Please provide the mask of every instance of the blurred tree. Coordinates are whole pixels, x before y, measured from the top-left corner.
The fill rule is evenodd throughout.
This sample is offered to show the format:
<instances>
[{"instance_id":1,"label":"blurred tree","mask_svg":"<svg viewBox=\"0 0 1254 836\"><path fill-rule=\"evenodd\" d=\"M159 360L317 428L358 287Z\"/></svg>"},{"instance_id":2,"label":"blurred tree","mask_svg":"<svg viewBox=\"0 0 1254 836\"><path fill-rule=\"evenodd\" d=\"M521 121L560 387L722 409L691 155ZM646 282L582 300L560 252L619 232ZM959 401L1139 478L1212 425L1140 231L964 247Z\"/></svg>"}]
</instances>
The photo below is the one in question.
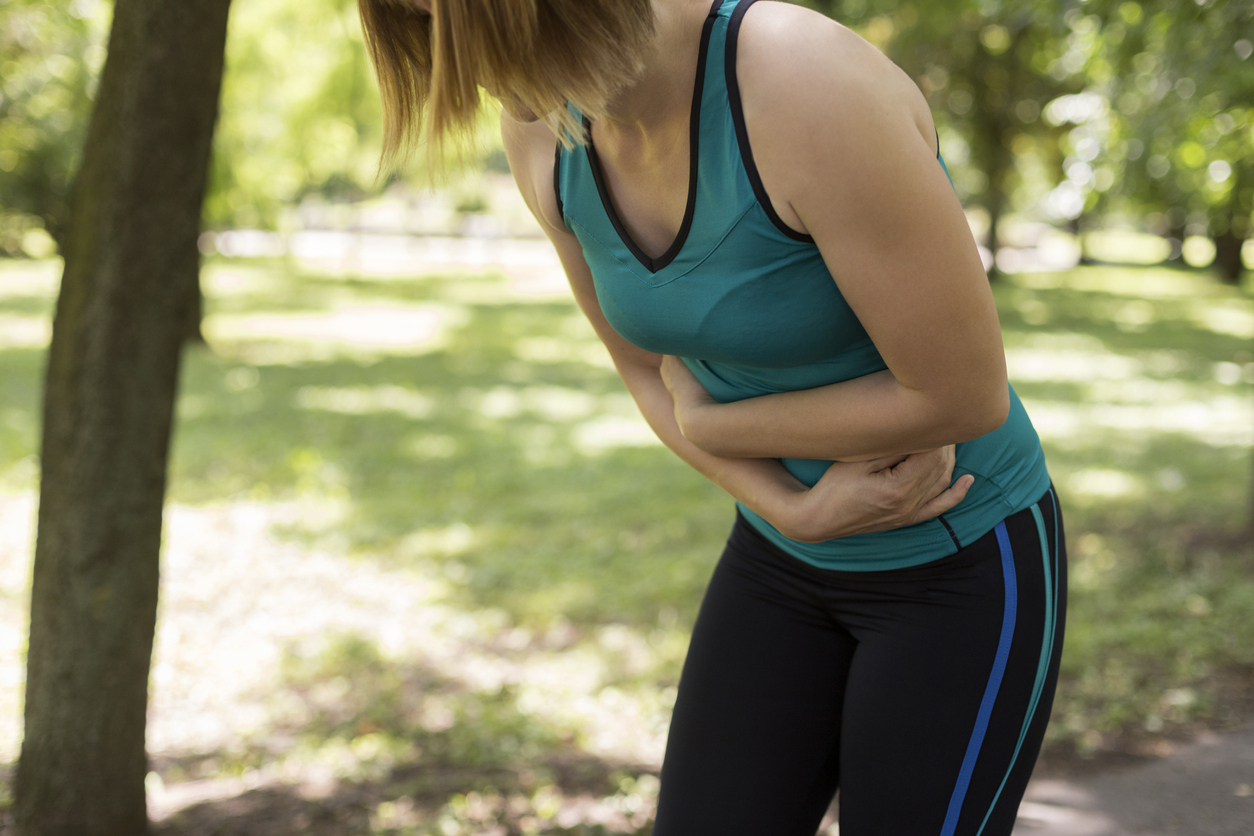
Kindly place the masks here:
<instances>
[{"instance_id":1,"label":"blurred tree","mask_svg":"<svg viewBox=\"0 0 1254 836\"><path fill-rule=\"evenodd\" d=\"M427 156L417 153L411 163L383 183L375 182L383 128L380 101L364 42L355 0L273 0L239 6L232 18L223 91L222 119L216 137L206 216L207 226L281 228L283 211L311 194L332 202L358 200L375 194L394 179L428 180ZM474 144L449 169L481 166L495 148L499 152L499 120L486 113Z\"/></svg>"},{"instance_id":2,"label":"blurred tree","mask_svg":"<svg viewBox=\"0 0 1254 836\"><path fill-rule=\"evenodd\" d=\"M1085 69L1094 52L1095 23L1081 13L1081 0L1060 3L1043 0L942 0L923 4L912 0L802 0L803 4L819 9L862 33L915 79L938 111L938 121L966 143L963 155L972 175L957 182L969 198L983 205L989 215L988 247L996 253L1001 222L1018 181L1017 158L1027 152L1035 153L1056 169L1059 127L1041 120L1042 107L1055 98L1082 89ZM1082 207L1075 207L1071 217L1078 216Z\"/></svg>"},{"instance_id":3,"label":"blurred tree","mask_svg":"<svg viewBox=\"0 0 1254 836\"><path fill-rule=\"evenodd\" d=\"M278 227L282 210L313 192L332 200L357 199L374 192L382 116L362 38L355 0L276 0L242 5L232 17L222 98L222 118L215 142L205 223L212 227Z\"/></svg>"},{"instance_id":4,"label":"blurred tree","mask_svg":"<svg viewBox=\"0 0 1254 836\"><path fill-rule=\"evenodd\" d=\"M105 63L63 238L65 262L46 374L41 453L42 472L32 594L24 737L15 783L17 833L44 836L107 836L147 833L145 725L148 680L157 605L158 566L167 460L181 346L199 265L197 240L219 90L229 0L117 0Z\"/></svg>"},{"instance_id":5,"label":"blurred tree","mask_svg":"<svg viewBox=\"0 0 1254 836\"><path fill-rule=\"evenodd\" d=\"M1215 245L1215 268L1224 281L1237 282L1242 271L1241 248L1250 235L1251 213L1254 209L1254 32L1254 5L1247 2L1212 0L1181 4L1162 0L1140 3L1123 0L1098 0L1093 11L1102 17L1105 60L1115 71L1097 82L1113 108L1117 140L1105 143L1102 156L1122 185L1115 191L1132 213L1158 217L1158 226L1178 244L1190 227L1211 237Z\"/></svg>"},{"instance_id":6,"label":"blurred tree","mask_svg":"<svg viewBox=\"0 0 1254 836\"><path fill-rule=\"evenodd\" d=\"M82 145L89 111L91 88L104 57L103 42L108 10L97 1L49 3L38 0L8 0L0 6L0 254L16 255L23 251L23 236L34 218L59 243L65 234L67 197Z\"/></svg>"},{"instance_id":7,"label":"blurred tree","mask_svg":"<svg viewBox=\"0 0 1254 836\"><path fill-rule=\"evenodd\" d=\"M281 227L284 210L313 193L329 201L356 200L379 192L376 175L381 132L381 114L354 0L271 0L241 5L232 16L222 93L222 117L216 133L205 212L206 227ZM105 0L76 0L52 5L41 0L6 0L0 4L0 186L0 254L20 254L23 234L32 224L43 226L59 239L65 224L66 197L86 126L91 88L104 55L103 42L111 5ZM458 164L475 167L500 146L494 119L485 117L477 148L468 152ZM419 154L397 177L425 179L425 155Z\"/></svg>"}]
</instances>

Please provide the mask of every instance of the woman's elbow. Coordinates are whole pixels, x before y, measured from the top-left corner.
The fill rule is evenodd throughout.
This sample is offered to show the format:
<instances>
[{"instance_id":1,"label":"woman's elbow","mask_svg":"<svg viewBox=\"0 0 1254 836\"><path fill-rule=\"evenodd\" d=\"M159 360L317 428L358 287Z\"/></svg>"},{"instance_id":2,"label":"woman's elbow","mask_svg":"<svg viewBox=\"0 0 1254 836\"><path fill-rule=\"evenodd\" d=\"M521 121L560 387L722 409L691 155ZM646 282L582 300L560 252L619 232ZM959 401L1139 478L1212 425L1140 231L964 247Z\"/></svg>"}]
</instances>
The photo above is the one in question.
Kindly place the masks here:
<instances>
[{"instance_id":1,"label":"woman's elbow","mask_svg":"<svg viewBox=\"0 0 1254 836\"><path fill-rule=\"evenodd\" d=\"M727 457L735 455L731 449L734 445L726 444L727 440L712 430L707 415L702 414L701 410L676 410L676 423L681 434L688 442L701 451L714 456Z\"/></svg>"},{"instance_id":2,"label":"woman's elbow","mask_svg":"<svg viewBox=\"0 0 1254 836\"><path fill-rule=\"evenodd\" d=\"M1003 426L1009 416L1010 406L1009 386L1004 381L999 387L991 388L987 391L965 400L958 409L961 416L958 442L969 441L995 431Z\"/></svg>"}]
</instances>

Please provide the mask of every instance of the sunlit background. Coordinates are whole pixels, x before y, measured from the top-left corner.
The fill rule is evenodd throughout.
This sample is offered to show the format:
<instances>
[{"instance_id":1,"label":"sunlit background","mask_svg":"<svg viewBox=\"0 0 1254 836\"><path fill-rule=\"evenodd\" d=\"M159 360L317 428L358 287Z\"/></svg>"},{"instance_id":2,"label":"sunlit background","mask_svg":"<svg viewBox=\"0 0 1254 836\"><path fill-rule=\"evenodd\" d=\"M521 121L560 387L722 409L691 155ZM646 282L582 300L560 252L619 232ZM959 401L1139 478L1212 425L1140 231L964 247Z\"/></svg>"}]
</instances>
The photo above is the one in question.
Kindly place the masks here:
<instances>
[{"instance_id":1,"label":"sunlit background","mask_svg":"<svg viewBox=\"0 0 1254 836\"><path fill-rule=\"evenodd\" d=\"M375 186L380 114L352 0L235 0L203 249L204 345L187 349L174 442L148 733L150 806L158 833L359 832L387 834L648 833L674 688L701 593L732 521L731 501L656 443L569 295L555 257L519 199L489 125L463 171L432 191L419 164ZM936 114L943 149L990 271L1003 325L1010 376L1041 435L1067 517L1072 597L1063 672L1042 768L1064 773L1085 759L1167 753L1200 729L1222 730L1254 716L1254 557L1250 545L1254 434L1254 305L1249 294L1251 194L1254 190L1254 23L1248 3L854 2L813 3L864 34L918 79ZM0 12L0 763L18 757L38 461L41 376L60 271L56 250L110 16L108 2L9 0Z\"/></svg>"}]
</instances>

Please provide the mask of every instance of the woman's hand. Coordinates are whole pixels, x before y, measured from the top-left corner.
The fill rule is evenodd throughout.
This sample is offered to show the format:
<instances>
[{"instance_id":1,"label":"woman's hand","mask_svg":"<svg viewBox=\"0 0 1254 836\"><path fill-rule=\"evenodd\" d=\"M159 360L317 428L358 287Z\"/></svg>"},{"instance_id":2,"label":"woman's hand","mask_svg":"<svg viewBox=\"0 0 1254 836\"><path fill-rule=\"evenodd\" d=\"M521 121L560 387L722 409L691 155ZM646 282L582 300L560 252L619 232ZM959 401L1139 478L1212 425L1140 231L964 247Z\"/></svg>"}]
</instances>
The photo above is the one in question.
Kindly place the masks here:
<instances>
[{"instance_id":1,"label":"woman's hand","mask_svg":"<svg viewBox=\"0 0 1254 836\"><path fill-rule=\"evenodd\" d=\"M797 494L779 509L778 518L768 520L787 537L801 542L814 543L848 535L898 528L936 517L958 504L972 485L975 478L967 474L950 484L955 460L955 448L951 445L937 450L905 456L886 457L864 462L835 462L812 488Z\"/></svg>"},{"instance_id":2,"label":"woman's hand","mask_svg":"<svg viewBox=\"0 0 1254 836\"><path fill-rule=\"evenodd\" d=\"M838 537L902 527L936 517L961 502L975 479L968 474L951 483L956 454L953 444L938 449L855 462L835 462L814 486L789 495L766 518L787 537L803 542L820 542ZM702 418L720 405L707 391L679 357L664 356L660 368L661 379L673 399L675 420L684 438L702 450Z\"/></svg>"},{"instance_id":3,"label":"woman's hand","mask_svg":"<svg viewBox=\"0 0 1254 836\"><path fill-rule=\"evenodd\" d=\"M680 358L670 355L665 355L660 368L662 380L674 401L674 415L680 431L686 438L697 446L702 446L693 436L700 435L694 431L698 417L704 409L718 404Z\"/></svg>"}]
</instances>

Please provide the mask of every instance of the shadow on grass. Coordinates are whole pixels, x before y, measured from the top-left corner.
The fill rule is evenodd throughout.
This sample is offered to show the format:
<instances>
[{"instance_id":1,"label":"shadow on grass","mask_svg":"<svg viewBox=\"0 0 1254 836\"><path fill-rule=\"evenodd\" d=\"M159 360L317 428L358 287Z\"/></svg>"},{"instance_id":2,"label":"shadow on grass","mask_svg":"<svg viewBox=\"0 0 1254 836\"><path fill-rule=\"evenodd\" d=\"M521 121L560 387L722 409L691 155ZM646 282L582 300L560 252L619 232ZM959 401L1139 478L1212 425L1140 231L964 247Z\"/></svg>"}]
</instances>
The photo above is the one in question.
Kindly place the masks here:
<instances>
[{"instance_id":1,"label":"shadow on grass","mask_svg":"<svg viewBox=\"0 0 1254 836\"><path fill-rule=\"evenodd\" d=\"M194 503L236 494L262 499L304 494L329 496L342 506L334 527L291 525L283 533L314 548L324 536L347 552L367 552L395 565L415 561L446 561L467 606L501 607L519 623L543 629L556 616L578 624L618 622L639 626L690 621L733 517L732 502L652 440L613 371L595 360L601 349L571 303L467 304L461 323L438 349L411 357L383 356L364 363L349 358L256 366L229 356L192 351L187 358L171 480L171 499ZM247 346L228 349L247 357Z\"/></svg>"},{"instance_id":2,"label":"shadow on grass","mask_svg":"<svg viewBox=\"0 0 1254 836\"><path fill-rule=\"evenodd\" d=\"M386 565L438 565L460 607L501 609L511 622L542 631L557 619L588 627L606 624L687 629L732 519L731 501L646 436L602 349L570 300L519 300L500 276L423 276L403 281L302 275L286 264L228 264L243 290L208 295L211 313L245 317L259 313L327 312L351 304L439 307L449 327L421 351L362 355L317 347L276 360L263 349L282 338L239 339L187 354L172 465L170 499L189 504L240 498L262 501L309 500L310 513L283 529L284 536L314 549L370 555ZM1064 508L1074 570L1066 665L1051 735L1092 753L1127 735L1154 735L1224 718L1221 681L1254 668L1249 549L1198 545L1208 532L1235 530L1244 523L1250 472L1247 442L1206 440L1204 415L1196 427L1146 427L1134 430L1080 423L1070 432L1041 433ZM994 288L1009 350L1038 352L1047 366L1035 379L1011 379L1025 400L1073 411L1102 401L1135 408L1250 397L1252 307L1248 296L1184 272L1097 267L1060 274L1011 277ZM43 352L16 348L0 351L0 471L36 450L38 380ZM0 312L28 316L34 308L26 298L0 302ZM651 670L670 684L679 672L675 662ZM1104 378L1097 371L1111 362L1130 370Z\"/></svg>"},{"instance_id":3,"label":"shadow on grass","mask_svg":"<svg viewBox=\"0 0 1254 836\"><path fill-rule=\"evenodd\" d=\"M311 658L288 652L276 690L264 696L276 718L264 737L233 751L153 760L153 768L162 781L153 797L160 817L153 833L162 836L387 833L444 834L543 832L549 834L639 834L647 832L656 795L657 779L643 766L610 762L582 751L572 735L518 710L511 688L479 692L417 662L385 658L371 642L345 634Z\"/></svg>"}]
</instances>

